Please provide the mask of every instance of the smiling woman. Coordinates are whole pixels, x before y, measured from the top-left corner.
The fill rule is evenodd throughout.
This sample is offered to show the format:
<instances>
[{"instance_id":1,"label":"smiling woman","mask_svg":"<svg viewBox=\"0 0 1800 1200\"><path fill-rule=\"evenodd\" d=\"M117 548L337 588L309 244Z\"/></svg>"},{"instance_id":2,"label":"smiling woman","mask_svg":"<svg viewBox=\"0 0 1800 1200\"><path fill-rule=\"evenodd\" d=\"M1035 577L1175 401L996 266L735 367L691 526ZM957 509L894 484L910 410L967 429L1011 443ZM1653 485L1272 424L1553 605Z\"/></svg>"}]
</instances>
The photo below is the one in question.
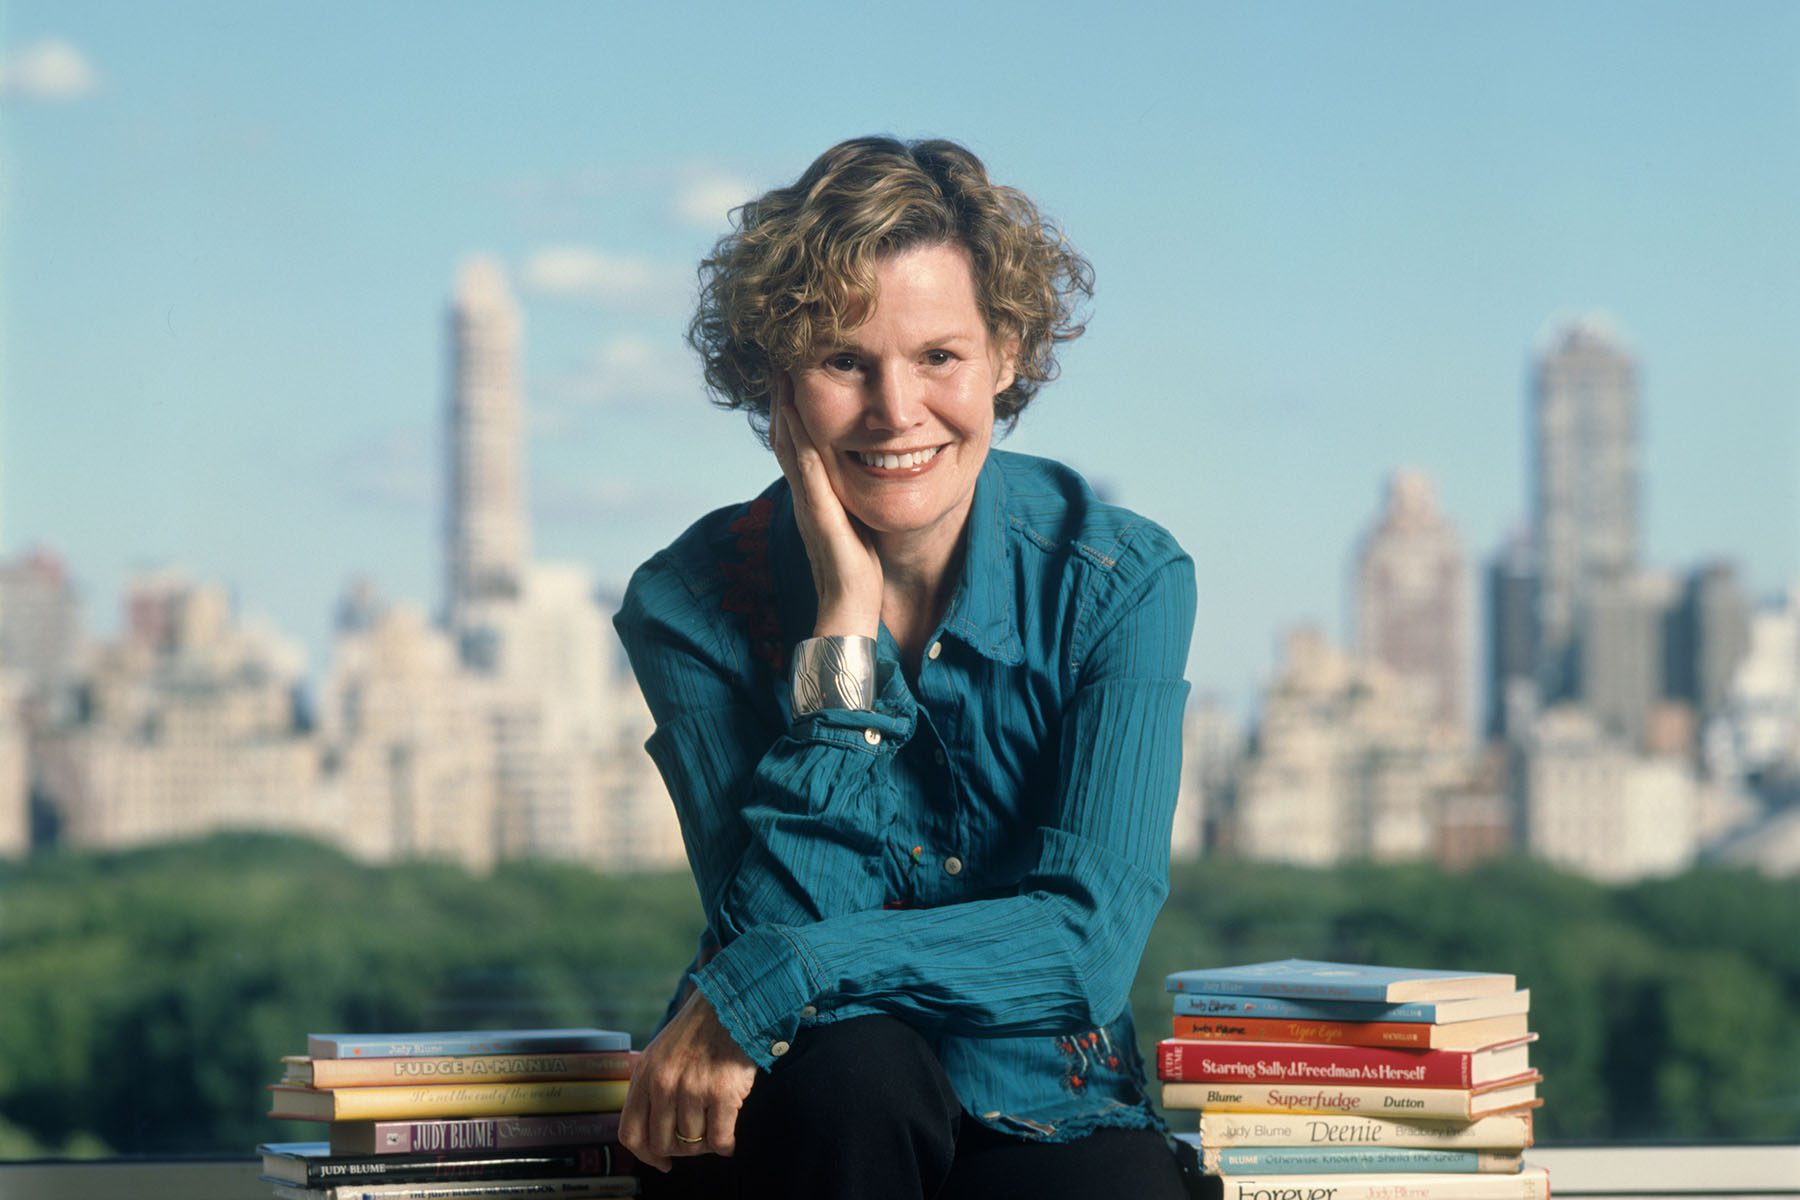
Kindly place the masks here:
<instances>
[{"instance_id":1,"label":"smiling woman","mask_svg":"<svg viewBox=\"0 0 1800 1200\"><path fill-rule=\"evenodd\" d=\"M979 160L955 143L863 138L831 148L792 186L751 201L703 267L701 308L689 331L720 406L748 410L783 474L760 498L707 516L635 574L617 623L658 725L649 747L674 797L708 922L691 971L638 1066L620 1138L663 1175L646 1188L666 1195L980 1196L1004 1179L1041 1195L1180 1196L1179 1172L1147 1093L1126 994L1165 893L1194 602L1193 564L1159 525L1100 501L1067 467L991 449L995 424L1012 422L1055 371L1054 346L1082 332L1075 309L1091 292L1091 269L1023 195L991 184Z\"/></svg>"}]
</instances>

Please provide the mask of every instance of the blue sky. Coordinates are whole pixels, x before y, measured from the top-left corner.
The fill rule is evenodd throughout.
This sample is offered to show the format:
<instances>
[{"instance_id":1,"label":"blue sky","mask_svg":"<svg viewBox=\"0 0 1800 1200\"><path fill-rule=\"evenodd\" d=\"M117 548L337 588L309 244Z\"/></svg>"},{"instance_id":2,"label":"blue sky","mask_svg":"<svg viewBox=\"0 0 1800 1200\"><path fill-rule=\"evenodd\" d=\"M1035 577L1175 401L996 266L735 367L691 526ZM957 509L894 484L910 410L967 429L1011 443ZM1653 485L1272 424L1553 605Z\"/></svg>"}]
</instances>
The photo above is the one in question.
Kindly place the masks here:
<instances>
[{"instance_id":1,"label":"blue sky","mask_svg":"<svg viewBox=\"0 0 1800 1200\"><path fill-rule=\"evenodd\" d=\"M784 5L12 2L0 30L0 554L48 544L72 563L99 633L115 628L119 588L133 567L169 563L234 586L244 611L269 616L324 662L332 602L349 576L367 572L388 595L437 604L444 305L459 260L480 251L504 261L525 306L536 551L615 583L701 512L758 491L775 469L736 417L709 410L681 340L694 263L720 231L729 199L789 180L830 142L869 131L958 137L1060 221L1098 270L1093 322L1008 445L1070 461L1123 502L1167 524L1198 561L1201 603L1191 678L1244 703L1267 676L1278 629L1309 618L1341 633L1345 564L1394 467L1426 468L1476 563L1526 511L1525 375L1532 346L1560 315L1606 310L1642 357L1646 558L1667 567L1724 554L1767 592L1800 572L1800 5L1733 3L1130 5Z\"/></svg>"}]
</instances>

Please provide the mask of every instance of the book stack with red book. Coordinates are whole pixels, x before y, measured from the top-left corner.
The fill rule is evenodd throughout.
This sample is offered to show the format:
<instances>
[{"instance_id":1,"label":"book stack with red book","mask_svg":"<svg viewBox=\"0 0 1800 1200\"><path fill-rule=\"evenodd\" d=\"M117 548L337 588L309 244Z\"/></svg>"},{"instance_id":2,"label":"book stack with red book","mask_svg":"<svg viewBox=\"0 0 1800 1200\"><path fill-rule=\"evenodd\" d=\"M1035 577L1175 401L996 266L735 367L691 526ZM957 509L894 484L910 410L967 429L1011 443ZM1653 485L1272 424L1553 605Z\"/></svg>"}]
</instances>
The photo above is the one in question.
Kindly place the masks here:
<instances>
[{"instance_id":1,"label":"book stack with red book","mask_svg":"<svg viewBox=\"0 0 1800 1200\"><path fill-rule=\"evenodd\" d=\"M262 1176L283 1200L439 1200L525 1196L604 1197L636 1195L632 1156L617 1144L617 1128L635 1057L628 1034L594 1028L366 1035L312 1034L306 1055L287 1057L284 1082L272 1086L271 1117L329 1122L327 1141L264 1143Z\"/></svg>"},{"instance_id":2,"label":"book stack with red book","mask_svg":"<svg viewBox=\"0 0 1800 1200\"><path fill-rule=\"evenodd\" d=\"M1202 1169L1224 1200L1249 1200L1271 1194L1328 1195L1337 1200L1548 1200L1547 1174L1522 1162L1530 1143L1539 1074L1530 1064L1529 995L1508 975L1287 960L1236 967L1176 972L1166 980L1175 1004L1173 1036L1157 1046L1165 1109L1199 1109L1199 1133L1182 1137L1197 1148Z\"/></svg>"}]
</instances>

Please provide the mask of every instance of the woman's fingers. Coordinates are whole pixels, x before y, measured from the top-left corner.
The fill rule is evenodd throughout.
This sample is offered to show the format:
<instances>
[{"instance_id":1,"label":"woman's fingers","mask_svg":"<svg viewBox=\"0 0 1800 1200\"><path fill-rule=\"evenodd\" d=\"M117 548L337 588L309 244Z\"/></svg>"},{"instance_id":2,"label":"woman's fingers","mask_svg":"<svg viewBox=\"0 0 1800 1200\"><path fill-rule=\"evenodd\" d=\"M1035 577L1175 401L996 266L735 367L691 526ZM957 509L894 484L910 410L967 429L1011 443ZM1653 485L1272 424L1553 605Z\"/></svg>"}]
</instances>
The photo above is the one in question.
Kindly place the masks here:
<instances>
[{"instance_id":1,"label":"woman's fingers","mask_svg":"<svg viewBox=\"0 0 1800 1200\"><path fill-rule=\"evenodd\" d=\"M709 1144L708 1114L704 1096L694 1094L693 1088L696 1080L690 1079L685 1082L688 1086L676 1097L674 1107L673 1140L669 1150L670 1155L689 1156L713 1152Z\"/></svg>"},{"instance_id":2,"label":"woman's fingers","mask_svg":"<svg viewBox=\"0 0 1800 1200\"><path fill-rule=\"evenodd\" d=\"M619 1142L640 1160L661 1171L667 1172L672 1165L665 1150L667 1135L660 1136L654 1131L655 1089L640 1059L639 1069L634 1075L621 1116L619 1131Z\"/></svg>"}]
</instances>

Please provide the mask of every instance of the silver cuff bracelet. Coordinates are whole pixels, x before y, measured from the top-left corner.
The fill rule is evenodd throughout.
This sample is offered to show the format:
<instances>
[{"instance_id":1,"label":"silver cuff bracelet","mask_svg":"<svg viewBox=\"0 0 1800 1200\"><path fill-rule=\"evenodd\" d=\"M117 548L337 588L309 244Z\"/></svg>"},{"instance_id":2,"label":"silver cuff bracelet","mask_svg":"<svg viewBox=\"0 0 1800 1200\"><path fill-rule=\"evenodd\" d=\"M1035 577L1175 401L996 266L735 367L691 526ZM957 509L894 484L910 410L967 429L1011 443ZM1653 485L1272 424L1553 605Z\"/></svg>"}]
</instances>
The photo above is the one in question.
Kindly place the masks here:
<instances>
[{"instance_id":1,"label":"silver cuff bracelet","mask_svg":"<svg viewBox=\"0 0 1800 1200\"><path fill-rule=\"evenodd\" d=\"M791 693L793 715L797 718L827 708L873 711L875 696L875 639L863 636L827 636L804 639L797 644L792 658Z\"/></svg>"}]
</instances>

